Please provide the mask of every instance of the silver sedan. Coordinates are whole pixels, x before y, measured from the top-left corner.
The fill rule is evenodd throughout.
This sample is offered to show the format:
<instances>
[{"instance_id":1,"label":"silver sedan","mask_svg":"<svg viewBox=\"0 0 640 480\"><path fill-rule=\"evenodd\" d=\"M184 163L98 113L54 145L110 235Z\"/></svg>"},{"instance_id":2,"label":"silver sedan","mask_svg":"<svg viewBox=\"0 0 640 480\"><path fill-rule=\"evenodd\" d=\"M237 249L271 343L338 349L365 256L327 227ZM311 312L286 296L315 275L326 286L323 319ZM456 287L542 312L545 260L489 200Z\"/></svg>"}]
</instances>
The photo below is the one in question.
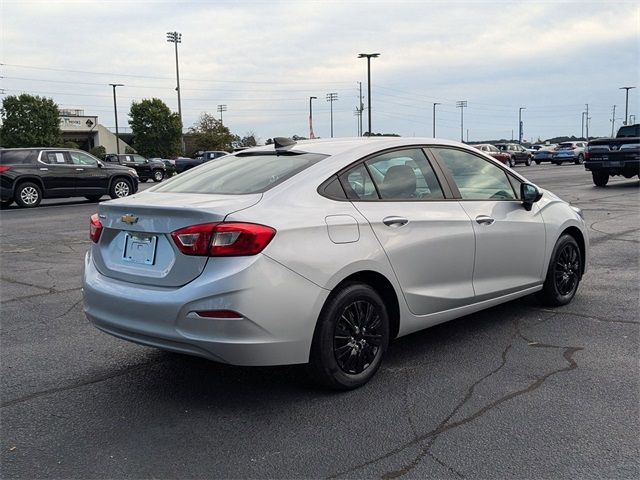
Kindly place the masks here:
<instances>
[{"instance_id":1,"label":"silver sedan","mask_svg":"<svg viewBox=\"0 0 640 480\"><path fill-rule=\"evenodd\" d=\"M582 212L487 155L457 142L417 138L338 139L297 142L277 137L274 145L249 149L203 165L134 196L102 203L90 222L90 236L94 243L86 256L83 281L84 309L89 320L103 331L128 341L238 365L270 365L307 363L312 377L331 388L348 389L363 385L375 374L392 339L535 292L546 305L564 305L572 301L586 268L590 248Z\"/></svg>"}]
</instances>

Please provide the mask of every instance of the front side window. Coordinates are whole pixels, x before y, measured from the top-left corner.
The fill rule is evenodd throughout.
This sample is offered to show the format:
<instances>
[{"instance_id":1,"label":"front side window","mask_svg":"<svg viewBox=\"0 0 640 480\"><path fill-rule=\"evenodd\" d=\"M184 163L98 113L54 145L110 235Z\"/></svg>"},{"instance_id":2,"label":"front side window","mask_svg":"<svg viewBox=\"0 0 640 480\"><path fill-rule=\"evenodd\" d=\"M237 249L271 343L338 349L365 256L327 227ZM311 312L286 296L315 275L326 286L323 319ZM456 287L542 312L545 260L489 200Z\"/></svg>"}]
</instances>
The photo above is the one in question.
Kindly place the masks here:
<instances>
[{"instance_id":1,"label":"front side window","mask_svg":"<svg viewBox=\"0 0 640 480\"><path fill-rule=\"evenodd\" d=\"M69 152L70 157L74 165L89 166L97 166L97 160L85 153L72 151L73 152Z\"/></svg>"},{"instance_id":2,"label":"front side window","mask_svg":"<svg viewBox=\"0 0 640 480\"><path fill-rule=\"evenodd\" d=\"M207 162L197 169L185 172L176 177L169 182L158 185L153 190L159 192L216 194L241 194L262 193L283 182L323 159L326 155L309 153L297 154L279 154L273 153L250 154L222 157L215 162Z\"/></svg>"},{"instance_id":3,"label":"front side window","mask_svg":"<svg viewBox=\"0 0 640 480\"><path fill-rule=\"evenodd\" d=\"M132 157L134 162L137 163L145 163L146 159L143 157L139 155L133 155Z\"/></svg>"},{"instance_id":4,"label":"front side window","mask_svg":"<svg viewBox=\"0 0 640 480\"><path fill-rule=\"evenodd\" d=\"M463 200L515 200L516 196L505 171L488 161L470 153L460 150L444 148L432 148L449 171L461 195Z\"/></svg>"}]
</instances>

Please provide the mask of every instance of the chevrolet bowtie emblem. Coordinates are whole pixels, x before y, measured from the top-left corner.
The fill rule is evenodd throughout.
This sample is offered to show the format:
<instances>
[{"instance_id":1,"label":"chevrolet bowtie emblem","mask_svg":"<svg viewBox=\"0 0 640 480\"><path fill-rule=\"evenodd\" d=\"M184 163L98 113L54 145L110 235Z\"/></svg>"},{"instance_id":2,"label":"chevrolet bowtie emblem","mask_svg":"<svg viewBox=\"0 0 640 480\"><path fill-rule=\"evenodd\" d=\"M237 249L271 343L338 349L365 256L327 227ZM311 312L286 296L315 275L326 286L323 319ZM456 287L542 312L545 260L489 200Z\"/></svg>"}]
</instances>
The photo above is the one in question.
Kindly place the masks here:
<instances>
[{"instance_id":1,"label":"chevrolet bowtie emblem","mask_svg":"<svg viewBox=\"0 0 640 480\"><path fill-rule=\"evenodd\" d=\"M131 225L135 224L138 220L138 217L135 216L130 214L126 214L121 217L121 221L130 225Z\"/></svg>"}]
</instances>

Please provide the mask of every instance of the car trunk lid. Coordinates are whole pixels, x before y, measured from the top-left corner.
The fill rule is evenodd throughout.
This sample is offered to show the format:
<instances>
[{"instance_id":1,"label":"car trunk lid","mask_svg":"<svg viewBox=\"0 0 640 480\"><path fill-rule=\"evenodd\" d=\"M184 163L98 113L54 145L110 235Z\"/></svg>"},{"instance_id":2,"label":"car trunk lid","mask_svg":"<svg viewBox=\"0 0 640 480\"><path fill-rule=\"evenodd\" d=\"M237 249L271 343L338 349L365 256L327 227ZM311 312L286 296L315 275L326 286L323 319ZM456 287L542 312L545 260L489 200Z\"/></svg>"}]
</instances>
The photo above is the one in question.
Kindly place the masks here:
<instances>
[{"instance_id":1,"label":"car trunk lid","mask_svg":"<svg viewBox=\"0 0 640 480\"><path fill-rule=\"evenodd\" d=\"M103 226L103 231L97 244L93 246L92 254L96 267L103 275L124 281L163 287L178 287L186 284L198 277L203 271L208 260L207 256L192 256L181 253L171 237L171 232L193 225L222 222L228 214L250 207L259 202L263 194L228 195L146 192L139 195L100 204L99 219Z\"/></svg>"}]
</instances>

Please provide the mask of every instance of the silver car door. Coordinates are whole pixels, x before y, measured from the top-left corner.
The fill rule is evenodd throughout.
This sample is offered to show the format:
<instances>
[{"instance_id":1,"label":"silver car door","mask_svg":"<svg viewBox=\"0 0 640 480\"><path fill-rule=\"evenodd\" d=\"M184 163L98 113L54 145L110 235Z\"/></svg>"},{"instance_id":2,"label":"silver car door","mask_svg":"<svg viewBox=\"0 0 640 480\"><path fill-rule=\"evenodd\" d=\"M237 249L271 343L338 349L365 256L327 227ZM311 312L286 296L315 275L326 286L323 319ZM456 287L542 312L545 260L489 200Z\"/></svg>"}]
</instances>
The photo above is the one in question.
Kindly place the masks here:
<instances>
[{"instance_id":1,"label":"silver car door","mask_svg":"<svg viewBox=\"0 0 640 480\"><path fill-rule=\"evenodd\" d=\"M441 187L422 149L416 148L382 154L369 159L341 175L341 181L354 205L369 222L389 259L411 312L417 315L425 315L473 303L474 294L472 284L474 256L474 232L469 218L458 202L445 199Z\"/></svg>"},{"instance_id":2,"label":"silver car door","mask_svg":"<svg viewBox=\"0 0 640 480\"><path fill-rule=\"evenodd\" d=\"M502 295L541 283L544 264L545 244L545 228L542 216L536 204L529 212L523 206L520 200L519 180L494 163L470 152L458 149L438 147L431 149L448 172L460 195L460 204L470 218L476 235L476 252L473 285L478 300Z\"/></svg>"}]
</instances>

